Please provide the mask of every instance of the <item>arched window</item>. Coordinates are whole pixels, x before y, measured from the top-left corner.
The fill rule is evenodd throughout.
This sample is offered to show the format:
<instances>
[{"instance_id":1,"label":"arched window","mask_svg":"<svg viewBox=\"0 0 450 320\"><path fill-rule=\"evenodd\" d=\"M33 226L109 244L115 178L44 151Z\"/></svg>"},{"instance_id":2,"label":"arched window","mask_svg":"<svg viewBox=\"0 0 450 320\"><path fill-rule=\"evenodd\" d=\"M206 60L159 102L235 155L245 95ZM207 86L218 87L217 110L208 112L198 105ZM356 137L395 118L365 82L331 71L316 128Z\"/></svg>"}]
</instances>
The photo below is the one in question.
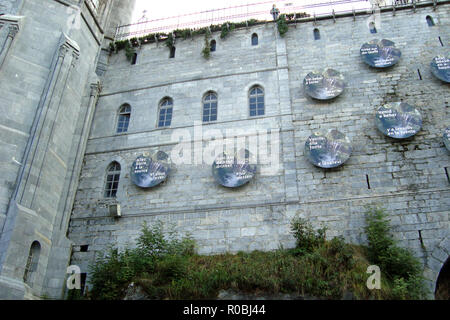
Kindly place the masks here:
<instances>
[{"instance_id":1,"label":"arched window","mask_svg":"<svg viewBox=\"0 0 450 320\"><path fill-rule=\"evenodd\" d=\"M121 168L121 167L119 163L114 161L108 166L107 171L105 188L104 193L104 197L107 198L115 198L117 193L120 178Z\"/></svg>"},{"instance_id":2,"label":"arched window","mask_svg":"<svg viewBox=\"0 0 450 320\"><path fill-rule=\"evenodd\" d=\"M249 102L250 116L258 116L263 115L265 114L264 97L264 93L263 89L259 86L255 86L250 89L249 96Z\"/></svg>"},{"instance_id":3,"label":"arched window","mask_svg":"<svg viewBox=\"0 0 450 320\"><path fill-rule=\"evenodd\" d=\"M429 27L430 27L435 25L432 17L430 16L426 16L426 20Z\"/></svg>"},{"instance_id":4,"label":"arched window","mask_svg":"<svg viewBox=\"0 0 450 320\"><path fill-rule=\"evenodd\" d=\"M169 58L175 58L176 47L171 47L170 51L170 55Z\"/></svg>"},{"instance_id":5,"label":"arched window","mask_svg":"<svg viewBox=\"0 0 450 320\"><path fill-rule=\"evenodd\" d=\"M211 40L210 45L210 51L212 52L216 51L216 42L215 40Z\"/></svg>"},{"instance_id":6,"label":"arched window","mask_svg":"<svg viewBox=\"0 0 450 320\"><path fill-rule=\"evenodd\" d=\"M217 110L218 102L217 95L213 92L209 92L204 96L203 101L203 122L217 121Z\"/></svg>"},{"instance_id":7,"label":"arched window","mask_svg":"<svg viewBox=\"0 0 450 320\"><path fill-rule=\"evenodd\" d=\"M172 117L173 111L173 100L170 98L165 98L160 102L159 109L158 127L169 127L171 124Z\"/></svg>"},{"instance_id":8,"label":"arched window","mask_svg":"<svg viewBox=\"0 0 450 320\"><path fill-rule=\"evenodd\" d=\"M119 133L123 133L128 131L129 121L130 123L131 111L131 106L127 104L125 104L120 107L119 112L117 128L116 132Z\"/></svg>"},{"instance_id":9,"label":"arched window","mask_svg":"<svg viewBox=\"0 0 450 320\"><path fill-rule=\"evenodd\" d=\"M252 36L251 43L252 41L252 46L254 46L258 45L258 36L255 32Z\"/></svg>"},{"instance_id":10,"label":"arched window","mask_svg":"<svg viewBox=\"0 0 450 320\"><path fill-rule=\"evenodd\" d=\"M369 26L370 32L371 33L377 33L376 27L374 22L370 22Z\"/></svg>"},{"instance_id":11,"label":"arched window","mask_svg":"<svg viewBox=\"0 0 450 320\"><path fill-rule=\"evenodd\" d=\"M313 32L314 36L315 41L316 40L319 40L320 38L320 33L319 29L315 28Z\"/></svg>"},{"instance_id":12,"label":"arched window","mask_svg":"<svg viewBox=\"0 0 450 320\"><path fill-rule=\"evenodd\" d=\"M38 241L34 241L31 246L30 249L26 265L23 279L25 280L23 281L29 285L32 285L34 281L34 277L36 273L38 266L41 247L40 243Z\"/></svg>"}]
</instances>

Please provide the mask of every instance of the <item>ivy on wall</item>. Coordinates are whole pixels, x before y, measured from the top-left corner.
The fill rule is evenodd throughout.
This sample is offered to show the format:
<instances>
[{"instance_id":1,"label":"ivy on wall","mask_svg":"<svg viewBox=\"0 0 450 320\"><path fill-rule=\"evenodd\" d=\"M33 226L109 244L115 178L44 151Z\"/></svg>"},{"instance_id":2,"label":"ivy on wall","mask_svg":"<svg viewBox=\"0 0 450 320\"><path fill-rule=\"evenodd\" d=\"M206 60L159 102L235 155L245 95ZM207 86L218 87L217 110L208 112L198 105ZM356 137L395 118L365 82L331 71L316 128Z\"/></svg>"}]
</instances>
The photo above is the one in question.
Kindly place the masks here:
<instances>
[{"instance_id":1,"label":"ivy on wall","mask_svg":"<svg viewBox=\"0 0 450 320\"><path fill-rule=\"evenodd\" d=\"M213 25L196 29L177 29L170 33L153 33L137 38L136 37L129 39L117 41L110 43L110 53L117 53L122 50L125 50L125 54L128 60L131 60L133 56L136 52L135 48L140 46L146 44L164 41L166 45L169 49L172 49L176 38L181 38L185 40L200 35L205 35L205 46L202 51L202 54L205 59L208 59L210 55L210 46L209 39L212 32L221 32L220 38L224 39L237 28L248 27L267 23L267 21L261 20L251 19L240 23L227 22L220 25ZM277 21L277 25L279 33L283 37L288 30L288 23L292 22L293 20L308 17L310 16L306 13L296 13L294 14L282 14Z\"/></svg>"}]
</instances>

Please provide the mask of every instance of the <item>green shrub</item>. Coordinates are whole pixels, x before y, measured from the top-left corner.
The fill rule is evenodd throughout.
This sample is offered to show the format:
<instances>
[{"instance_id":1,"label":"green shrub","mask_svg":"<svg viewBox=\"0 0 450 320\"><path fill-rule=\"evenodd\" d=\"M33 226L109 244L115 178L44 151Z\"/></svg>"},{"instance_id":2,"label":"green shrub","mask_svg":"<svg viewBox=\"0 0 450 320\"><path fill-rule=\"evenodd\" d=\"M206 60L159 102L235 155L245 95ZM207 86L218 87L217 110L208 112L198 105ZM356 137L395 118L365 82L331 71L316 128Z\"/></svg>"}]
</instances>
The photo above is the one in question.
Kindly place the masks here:
<instances>
[{"instance_id":1,"label":"green shrub","mask_svg":"<svg viewBox=\"0 0 450 320\"><path fill-rule=\"evenodd\" d=\"M376 207L370 207L366 212L366 225L365 229L368 242L367 255L372 264L378 265L383 273L392 280L394 284L392 292L394 299L421 299L426 298L427 293L423 282L422 271L422 266L419 260L408 250L397 246L397 244L390 232L390 227L387 215L383 209Z\"/></svg>"},{"instance_id":2,"label":"green shrub","mask_svg":"<svg viewBox=\"0 0 450 320\"><path fill-rule=\"evenodd\" d=\"M281 14L283 15L280 15L277 21L278 30L281 37L284 37L288 30L288 26L286 21L286 17L285 14Z\"/></svg>"},{"instance_id":3,"label":"green shrub","mask_svg":"<svg viewBox=\"0 0 450 320\"><path fill-rule=\"evenodd\" d=\"M324 243L325 237L326 228L321 228L316 231L311 226L306 219L304 219L297 217L292 220L291 225L291 232L296 240L296 246L295 250L298 254L302 254L310 252L315 248Z\"/></svg>"},{"instance_id":4,"label":"green shrub","mask_svg":"<svg viewBox=\"0 0 450 320\"><path fill-rule=\"evenodd\" d=\"M144 223L140 235L137 240L137 247L132 249L126 249L120 253L116 248L110 248L106 254L99 256L91 267L91 283L93 287L91 294L92 298L97 299L120 299L124 294L130 282L149 275L157 275L157 281L164 283L183 276L186 271L186 258L194 254L195 250L195 242L189 237L177 238L174 230L169 230L168 235L164 235L162 222L159 221L150 227Z\"/></svg>"},{"instance_id":5,"label":"green shrub","mask_svg":"<svg viewBox=\"0 0 450 320\"><path fill-rule=\"evenodd\" d=\"M209 40L210 38L211 32L210 34L209 30L208 30L205 35L205 45L202 51L202 54L205 59L209 59L210 57L211 49L211 45Z\"/></svg>"}]
</instances>

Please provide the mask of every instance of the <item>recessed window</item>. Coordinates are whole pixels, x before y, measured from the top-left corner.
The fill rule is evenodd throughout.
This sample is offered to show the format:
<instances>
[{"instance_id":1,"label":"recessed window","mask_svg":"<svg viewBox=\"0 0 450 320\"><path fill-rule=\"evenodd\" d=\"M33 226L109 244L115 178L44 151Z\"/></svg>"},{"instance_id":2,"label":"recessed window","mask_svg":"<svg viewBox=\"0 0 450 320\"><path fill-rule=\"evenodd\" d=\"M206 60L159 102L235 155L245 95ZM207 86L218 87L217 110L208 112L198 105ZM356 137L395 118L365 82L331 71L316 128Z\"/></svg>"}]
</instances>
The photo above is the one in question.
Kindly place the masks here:
<instances>
[{"instance_id":1,"label":"recessed window","mask_svg":"<svg viewBox=\"0 0 450 320\"><path fill-rule=\"evenodd\" d=\"M203 122L217 121L217 111L218 101L217 96L214 92L209 92L204 96L203 101Z\"/></svg>"},{"instance_id":2,"label":"recessed window","mask_svg":"<svg viewBox=\"0 0 450 320\"><path fill-rule=\"evenodd\" d=\"M107 171L106 181L104 193L105 198L115 198L117 194L118 187L120 178L121 168L120 164L117 162L113 162L108 166Z\"/></svg>"},{"instance_id":3,"label":"recessed window","mask_svg":"<svg viewBox=\"0 0 450 320\"><path fill-rule=\"evenodd\" d=\"M315 40L319 40L320 38L320 33L319 29L315 28L313 32L314 38Z\"/></svg>"},{"instance_id":4,"label":"recessed window","mask_svg":"<svg viewBox=\"0 0 450 320\"><path fill-rule=\"evenodd\" d=\"M252 36L251 42L252 44L252 46L257 46L258 44L258 36L255 32Z\"/></svg>"},{"instance_id":5,"label":"recessed window","mask_svg":"<svg viewBox=\"0 0 450 320\"><path fill-rule=\"evenodd\" d=\"M216 51L216 42L215 40L211 40L210 45L210 51L212 52Z\"/></svg>"},{"instance_id":6,"label":"recessed window","mask_svg":"<svg viewBox=\"0 0 450 320\"><path fill-rule=\"evenodd\" d=\"M377 33L377 30L374 22L370 22L369 26L370 32L371 33Z\"/></svg>"},{"instance_id":7,"label":"recessed window","mask_svg":"<svg viewBox=\"0 0 450 320\"><path fill-rule=\"evenodd\" d=\"M259 86L255 86L250 89L249 96L249 102L250 116L260 116L265 114L264 97L264 93L263 89Z\"/></svg>"},{"instance_id":8,"label":"recessed window","mask_svg":"<svg viewBox=\"0 0 450 320\"><path fill-rule=\"evenodd\" d=\"M119 133L123 133L128 131L129 121L130 123L131 111L131 106L127 104L124 105L123 104L119 110L119 112L117 128L116 132Z\"/></svg>"},{"instance_id":9,"label":"recessed window","mask_svg":"<svg viewBox=\"0 0 450 320\"><path fill-rule=\"evenodd\" d=\"M430 27L435 25L433 18L431 16L427 16L426 19L428 26Z\"/></svg>"},{"instance_id":10,"label":"recessed window","mask_svg":"<svg viewBox=\"0 0 450 320\"><path fill-rule=\"evenodd\" d=\"M39 242L38 241L34 241L31 246L30 249L27 261L25 268L24 276L23 278L24 282L31 286L34 282L34 278L37 272L41 248L41 246Z\"/></svg>"},{"instance_id":11,"label":"recessed window","mask_svg":"<svg viewBox=\"0 0 450 320\"><path fill-rule=\"evenodd\" d=\"M132 59L131 64L134 65L136 64L137 60L137 53L134 53Z\"/></svg>"},{"instance_id":12,"label":"recessed window","mask_svg":"<svg viewBox=\"0 0 450 320\"><path fill-rule=\"evenodd\" d=\"M81 245L80 248L80 252L88 252L89 245Z\"/></svg>"},{"instance_id":13,"label":"recessed window","mask_svg":"<svg viewBox=\"0 0 450 320\"><path fill-rule=\"evenodd\" d=\"M175 58L176 47L171 47L170 51L170 55L169 58Z\"/></svg>"},{"instance_id":14,"label":"recessed window","mask_svg":"<svg viewBox=\"0 0 450 320\"><path fill-rule=\"evenodd\" d=\"M158 127L169 127L171 124L172 117L173 111L173 100L170 98L166 98L161 101L161 102L159 106L159 114Z\"/></svg>"}]
</instances>

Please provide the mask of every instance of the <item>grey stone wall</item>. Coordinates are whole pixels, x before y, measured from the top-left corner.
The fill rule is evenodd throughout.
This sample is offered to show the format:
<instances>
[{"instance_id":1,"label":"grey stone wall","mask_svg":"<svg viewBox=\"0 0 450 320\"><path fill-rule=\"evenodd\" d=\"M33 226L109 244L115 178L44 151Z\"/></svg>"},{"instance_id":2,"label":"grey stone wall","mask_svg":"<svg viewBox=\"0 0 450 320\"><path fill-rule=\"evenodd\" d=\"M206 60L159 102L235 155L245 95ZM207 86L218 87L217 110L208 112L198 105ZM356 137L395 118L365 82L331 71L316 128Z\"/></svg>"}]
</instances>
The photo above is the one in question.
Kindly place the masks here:
<instances>
[{"instance_id":1,"label":"grey stone wall","mask_svg":"<svg viewBox=\"0 0 450 320\"><path fill-rule=\"evenodd\" d=\"M103 26L84 4L78 8L80 2L71 0L29 0L16 2L18 10L12 12L20 17L17 33L7 49L2 51L0 81L2 119L0 124L2 153L1 163L0 210L0 299L17 299L37 297L44 295L54 298L62 297L72 243L66 238L66 233L81 164L97 95L90 85L98 82L95 72L96 61L104 35ZM39 241L41 248L39 263L31 284L23 284L23 277L32 241ZM14 17L0 16L0 22L9 24Z\"/></svg>"},{"instance_id":2,"label":"grey stone wall","mask_svg":"<svg viewBox=\"0 0 450 320\"><path fill-rule=\"evenodd\" d=\"M169 50L163 43L146 45L139 49L137 65L130 65L123 52L111 56L104 78L104 89L99 101L87 147L71 220L69 237L75 244L72 263L80 266L85 273L96 255L112 244L122 248L133 243L144 221L151 223L158 220L174 225L180 234L191 233L198 243L200 253L205 254L254 249L271 250L281 245L291 247L295 242L289 231L290 220L297 215L307 218L316 226L327 226L329 239L340 234L353 243L365 243L363 214L367 205L380 204L387 209L397 238L402 246L410 248L422 259L431 289L449 252L448 240L450 197L449 182L444 169L450 166L449 155L442 142L443 131L448 125L449 86L432 77L428 65L434 56L448 52L450 6L438 5L435 11L432 7L382 12L377 34L370 34L367 21L370 16L340 17L291 25L285 37L280 38L273 23L235 30L223 41L216 32L212 36L217 42L217 49L207 61L201 55L204 37L176 41L176 57L169 60ZM218 93L218 122L202 126L204 130L243 129L242 135L251 137L254 129L280 131L280 166L272 176L259 173L249 184L237 190L221 188L213 180L210 165L177 165L166 182L152 190L142 190L133 185L129 177L130 165L139 154L156 150L171 151L175 145L171 135L178 129L187 130L193 137L194 121L201 121L202 97L209 89ZM312 166L303 155L304 141L316 129L338 128L352 140L354 151L348 162L341 168L325 171ZM401 100L416 105L421 111L424 118L422 131L414 137L403 141L394 141L380 134L374 126L375 108L385 102ZM309 71L331 67L344 72L348 85L343 95L330 102L319 102L306 98L302 90L302 80ZM401 61L393 68L380 71L368 68L360 59L359 50L362 44L374 38L393 40L403 53ZM117 200L121 205L123 218L115 219L108 216L107 204L111 201L103 198L106 168L113 161L118 161L122 168ZM264 117L250 118L248 111L248 91L255 83L264 87L266 112ZM157 105L167 95L174 100L172 128L156 129ZM115 134L118 108L128 102L132 108L129 133ZM255 32L259 37L259 46L251 47L251 36ZM430 14L437 25L428 28L425 18ZM321 40L314 40L313 28L320 28ZM89 245L89 252L80 252L80 245Z\"/></svg>"}]
</instances>

